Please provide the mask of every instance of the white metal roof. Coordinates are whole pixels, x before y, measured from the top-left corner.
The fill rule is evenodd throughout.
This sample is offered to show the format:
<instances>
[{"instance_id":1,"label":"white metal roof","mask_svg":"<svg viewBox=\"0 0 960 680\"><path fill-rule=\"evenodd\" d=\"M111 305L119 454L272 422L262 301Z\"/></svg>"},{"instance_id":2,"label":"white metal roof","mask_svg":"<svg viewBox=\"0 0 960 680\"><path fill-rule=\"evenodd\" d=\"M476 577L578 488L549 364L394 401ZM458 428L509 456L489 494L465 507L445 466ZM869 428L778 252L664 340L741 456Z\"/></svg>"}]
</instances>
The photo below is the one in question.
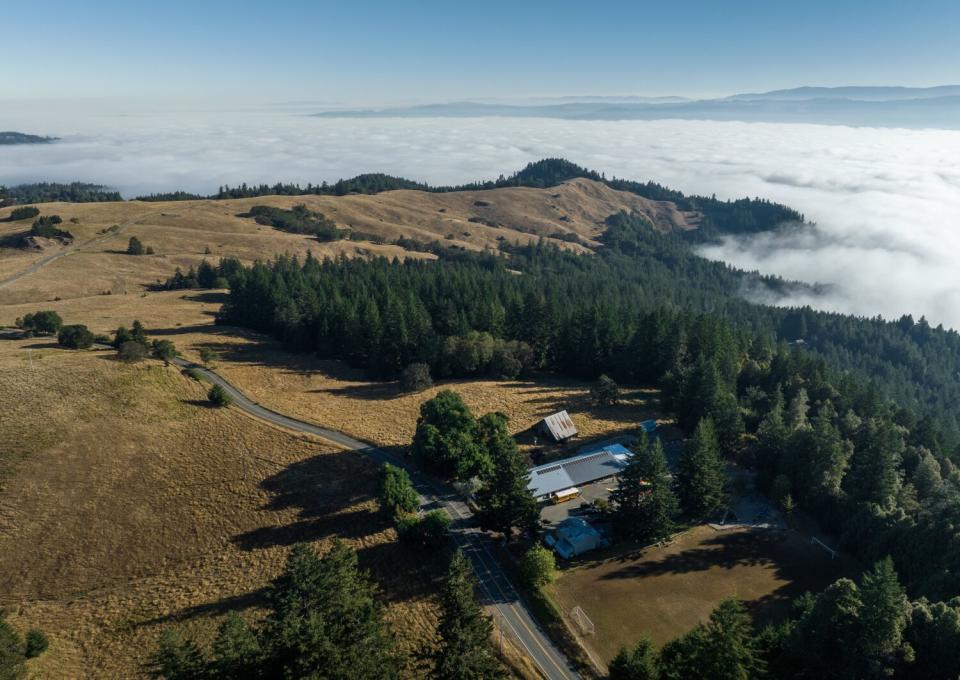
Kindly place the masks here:
<instances>
[{"instance_id":1,"label":"white metal roof","mask_svg":"<svg viewBox=\"0 0 960 680\"><path fill-rule=\"evenodd\" d=\"M535 498L540 498L555 492L591 482L618 474L626 466L627 458L621 451L629 452L621 446L617 447L623 451L604 448L532 468L529 472L528 489Z\"/></svg>"}]
</instances>

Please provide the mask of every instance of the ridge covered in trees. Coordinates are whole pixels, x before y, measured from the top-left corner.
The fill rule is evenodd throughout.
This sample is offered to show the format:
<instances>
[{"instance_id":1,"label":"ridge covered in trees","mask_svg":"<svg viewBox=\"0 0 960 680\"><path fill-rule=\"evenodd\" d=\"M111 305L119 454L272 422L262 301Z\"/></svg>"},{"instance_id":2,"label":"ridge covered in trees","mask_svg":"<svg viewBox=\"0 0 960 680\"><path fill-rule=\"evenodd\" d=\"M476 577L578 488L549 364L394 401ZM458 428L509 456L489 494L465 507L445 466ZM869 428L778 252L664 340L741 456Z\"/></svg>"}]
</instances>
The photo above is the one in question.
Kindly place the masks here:
<instances>
[{"instance_id":1,"label":"ridge covered in trees","mask_svg":"<svg viewBox=\"0 0 960 680\"><path fill-rule=\"evenodd\" d=\"M514 376L542 369L590 380L604 374L623 384L658 384L662 390L663 405L689 433L708 417L701 429L703 452L695 454L690 483L719 493L704 463L714 452L757 469L762 489L778 493L815 515L844 547L868 562L890 553L910 594L942 599L960 595L960 574L955 569L960 537L951 527L960 525L960 450L954 406L960 393L960 335L906 317L895 322L752 304L736 296L746 283L781 287L785 282L738 271L695 256L685 235L656 233L641 216L613 215L597 256L577 256L543 244L511 248L506 254L446 252L436 261L277 259L231 270L229 295L218 320L270 333L292 347L367 368L373 377L394 378L410 363L426 364L434 376ZM444 473L478 472L473 455L445 457ZM439 452L472 450L465 439L423 436ZM710 511L681 498L690 515Z\"/></svg>"},{"instance_id":2,"label":"ridge covered in trees","mask_svg":"<svg viewBox=\"0 0 960 680\"><path fill-rule=\"evenodd\" d=\"M75 203L94 202L123 201L121 194L102 185L80 182L65 183L49 182L19 184L8 187L0 186L0 205L9 204L26 204L52 202L71 202Z\"/></svg>"}]
</instances>

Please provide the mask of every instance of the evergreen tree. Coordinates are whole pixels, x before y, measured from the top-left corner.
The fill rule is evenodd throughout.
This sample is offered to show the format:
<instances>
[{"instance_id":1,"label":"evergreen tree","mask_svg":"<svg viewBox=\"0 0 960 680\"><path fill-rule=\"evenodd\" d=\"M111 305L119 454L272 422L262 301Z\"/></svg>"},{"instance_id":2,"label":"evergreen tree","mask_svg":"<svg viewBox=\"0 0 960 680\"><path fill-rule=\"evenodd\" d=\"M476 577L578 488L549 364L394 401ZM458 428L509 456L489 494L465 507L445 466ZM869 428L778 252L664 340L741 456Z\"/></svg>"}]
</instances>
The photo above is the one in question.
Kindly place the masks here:
<instances>
[{"instance_id":1,"label":"evergreen tree","mask_svg":"<svg viewBox=\"0 0 960 680\"><path fill-rule=\"evenodd\" d=\"M618 486L611 496L611 500L614 504L614 522L618 532L623 535L647 541L658 541L669 537L673 526L673 519L678 507L678 502L672 487L673 483L668 470L661 443L658 438L652 445L642 438L639 446L618 479Z\"/></svg>"},{"instance_id":2,"label":"evergreen tree","mask_svg":"<svg viewBox=\"0 0 960 680\"><path fill-rule=\"evenodd\" d=\"M457 551L452 560L442 587L440 621L439 625L440 645L435 657L435 677L441 680L485 680L505 677L503 670L489 643L493 624L482 611L476 600L474 592L474 576L468 561L461 551Z\"/></svg>"},{"instance_id":3,"label":"evergreen tree","mask_svg":"<svg viewBox=\"0 0 960 680\"><path fill-rule=\"evenodd\" d=\"M656 662L657 660L655 650L649 639L642 638L633 648L621 648L616 656L609 665L609 680L656 680L660 677Z\"/></svg>"},{"instance_id":4,"label":"evergreen tree","mask_svg":"<svg viewBox=\"0 0 960 680\"><path fill-rule=\"evenodd\" d=\"M752 627L750 616L741 602L735 599L729 599L724 601L713 611L705 628L705 644L702 652L700 670L702 677L714 680L752 680L762 676L765 668Z\"/></svg>"},{"instance_id":5,"label":"evergreen tree","mask_svg":"<svg viewBox=\"0 0 960 680\"><path fill-rule=\"evenodd\" d=\"M211 676L199 647L193 641L185 639L176 629L165 629L161 635L158 649L151 657L147 670L152 677L167 680L202 680Z\"/></svg>"},{"instance_id":6,"label":"evergreen tree","mask_svg":"<svg viewBox=\"0 0 960 680\"><path fill-rule=\"evenodd\" d=\"M687 515L693 518L703 518L717 509L724 500L725 474L723 463L719 453L719 445L713 423L709 418L704 418L697 426L680 459L677 477L677 493L682 508Z\"/></svg>"},{"instance_id":7,"label":"evergreen tree","mask_svg":"<svg viewBox=\"0 0 960 680\"><path fill-rule=\"evenodd\" d=\"M478 442L491 462L491 468L481 478L482 485L476 495L479 510L478 518L483 528L497 531L509 536L514 527L527 528L534 526L539 516L536 501L528 489L529 475L527 467L507 429L507 419L502 413L489 413L480 418L477 424Z\"/></svg>"},{"instance_id":8,"label":"evergreen tree","mask_svg":"<svg viewBox=\"0 0 960 680\"><path fill-rule=\"evenodd\" d=\"M284 572L275 580L268 594L270 611L260 632L260 645L267 653L261 668L284 677L297 678L342 678L373 679L397 677L398 670L391 637L383 619L383 609L375 587L366 574L358 569L356 552L340 541L335 541L330 551L321 558L308 545L300 544L291 549Z\"/></svg>"},{"instance_id":9,"label":"evergreen tree","mask_svg":"<svg viewBox=\"0 0 960 680\"><path fill-rule=\"evenodd\" d=\"M901 647L903 633L909 613L908 601L900 584L891 558L887 557L878 562L863 576L860 588L861 599L863 604L861 612L861 643L864 655L881 667L889 663L892 657Z\"/></svg>"},{"instance_id":10,"label":"evergreen tree","mask_svg":"<svg viewBox=\"0 0 960 680\"><path fill-rule=\"evenodd\" d=\"M135 236L131 236L129 240L127 250L127 254L132 255L142 255L145 253L145 249L141 241Z\"/></svg>"},{"instance_id":11,"label":"evergreen tree","mask_svg":"<svg viewBox=\"0 0 960 680\"><path fill-rule=\"evenodd\" d=\"M875 504L882 508L892 508L901 482L898 470L904 446L903 439L893 423L884 419L874 418L864 424L858 435L850 462L850 469L844 480L845 489L855 501Z\"/></svg>"},{"instance_id":12,"label":"evergreen tree","mask_svg":"<svg viewBox=\"0 0 960 680\"><path fill-rule=\"evenodd\" d=\"M19 680L25 676L26 670L24 663L26 659L23 641L18 633L3 617L0 611L0 680Z\"/></svg>"},{"instance_id":13,"label":"evergreen tree","mask_svg":"<svg viewBox=\"0 0 960 680\"><path fill-rule=\"evenodd\" d=\"M243 679L261 677L260 668L263 662L263 652L254 630L236 614L231 614L220 626L213 644L212 676L216 678L230 678Z\"/></svg>"}]
</instances>

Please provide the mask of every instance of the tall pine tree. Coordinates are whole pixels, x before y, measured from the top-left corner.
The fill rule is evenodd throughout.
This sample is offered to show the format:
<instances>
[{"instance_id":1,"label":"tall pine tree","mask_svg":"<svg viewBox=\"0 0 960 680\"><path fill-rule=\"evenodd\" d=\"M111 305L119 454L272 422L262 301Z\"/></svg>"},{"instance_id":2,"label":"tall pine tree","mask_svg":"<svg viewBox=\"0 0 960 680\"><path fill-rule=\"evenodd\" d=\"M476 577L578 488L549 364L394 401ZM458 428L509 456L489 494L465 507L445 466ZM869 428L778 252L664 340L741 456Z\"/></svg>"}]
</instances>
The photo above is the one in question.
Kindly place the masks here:
<instances>
[{"instance_id":1,"label":"tall pine tree","mask_svg":"<svg viewBox=\"0 0 960 680\"><path fill-rule=\"evenodd\" d=\"M677 489L682 509L690 518L703 518L717 509L724 500L725 478L724 466L719 451L719 445L714 425L711 419L705 417L699 423L680 460L677 478Z\"/></svg>"},{"instance_id":2,"label":"tall pine tree","mask_svg":"<svg viewBox=\"0 0 960 680\"><path fill-rule=\"evenodd\" d=\"M490 619L483 613L475 597L473 572L467 559L459 549L453 557L442 587L441 602L441 614L439 626L440 644L435 656L435 667L434 676L440 680L482 680L504 678L505 673L490 644L492 625Z\"/></svg>"}]
</instances>

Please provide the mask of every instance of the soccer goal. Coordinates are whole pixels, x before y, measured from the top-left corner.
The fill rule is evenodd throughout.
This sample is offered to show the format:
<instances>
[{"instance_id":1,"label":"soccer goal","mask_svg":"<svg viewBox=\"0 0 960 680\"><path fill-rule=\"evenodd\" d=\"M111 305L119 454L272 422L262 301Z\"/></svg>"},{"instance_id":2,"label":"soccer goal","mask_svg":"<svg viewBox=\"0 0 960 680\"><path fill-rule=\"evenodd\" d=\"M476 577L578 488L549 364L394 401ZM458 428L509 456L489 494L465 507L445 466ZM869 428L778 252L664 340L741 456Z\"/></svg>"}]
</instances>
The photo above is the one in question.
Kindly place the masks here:
<instances>
[{"instance_id":1,"label":"soccer goal","mask_svg":"<svg viewBox=\"0 0 960 680\"><path fill-rule=\"evenodd\" d=\"M811 537L811 545L817 545L822 548L830 554L831 559L835 559L837 555L837 552L815 537Z\"/></svg>"},{"instance_id":2,"label":"soccer goal","mask_svg":"<svg viewBox=\"0 0 960 680\"><path fill-rule=\"evenodd\" d=\"M593 623L580 606L577 606L572 609L571 614L572 618L575 622L583 635L588 635L592 634L596 631Z\"/></svg>"}]
</instances>

